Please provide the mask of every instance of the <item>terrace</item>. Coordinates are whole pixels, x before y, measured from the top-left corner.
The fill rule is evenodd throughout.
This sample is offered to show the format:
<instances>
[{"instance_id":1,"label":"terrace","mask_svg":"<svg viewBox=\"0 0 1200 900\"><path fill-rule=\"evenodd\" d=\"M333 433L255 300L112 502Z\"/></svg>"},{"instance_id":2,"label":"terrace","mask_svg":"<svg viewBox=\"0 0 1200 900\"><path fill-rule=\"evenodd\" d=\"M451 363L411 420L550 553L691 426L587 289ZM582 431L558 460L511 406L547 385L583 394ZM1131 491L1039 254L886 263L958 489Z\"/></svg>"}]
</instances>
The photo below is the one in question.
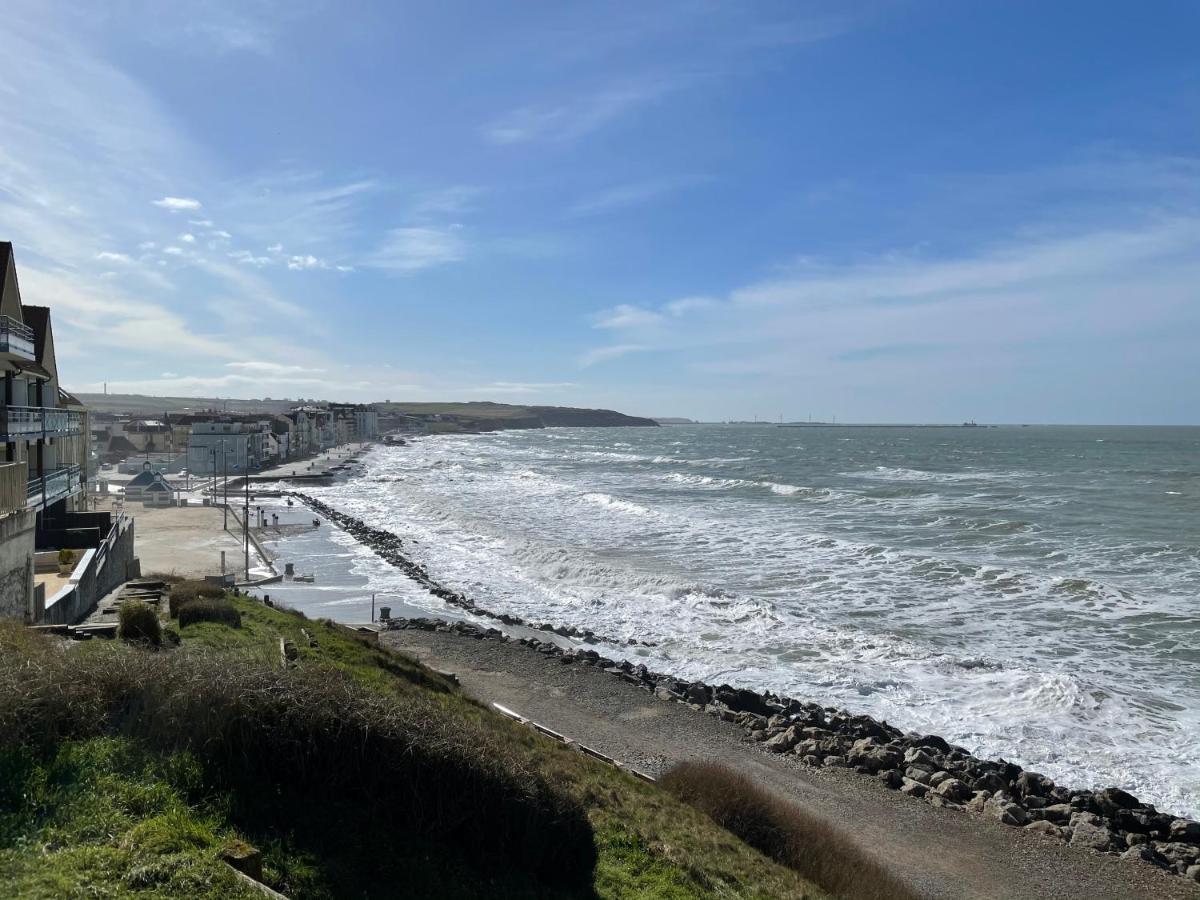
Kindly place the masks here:
<instances>
[{"instance_id":1,"label":"terrace","mask_svg":"<svg viewBox=\"0 0 1200 900\"><path fill-rule=\"evenodd\" d=\"M28 326L8 316L0 316L0 352L10 353L27 360L32 361L36 358L33 329Z\"/></svg>"}]
</instances>

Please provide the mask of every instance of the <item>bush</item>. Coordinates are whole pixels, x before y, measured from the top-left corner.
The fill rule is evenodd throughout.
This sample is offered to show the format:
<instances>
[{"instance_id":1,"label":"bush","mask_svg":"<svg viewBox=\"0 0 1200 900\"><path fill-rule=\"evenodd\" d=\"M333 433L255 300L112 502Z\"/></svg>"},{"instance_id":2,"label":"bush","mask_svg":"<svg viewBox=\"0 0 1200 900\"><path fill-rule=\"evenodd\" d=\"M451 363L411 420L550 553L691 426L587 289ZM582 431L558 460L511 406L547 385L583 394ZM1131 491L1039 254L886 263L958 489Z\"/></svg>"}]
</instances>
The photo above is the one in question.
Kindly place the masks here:
<instances>
[{"instance_id":1,"label":"bush","mask_svg":"<svg viewBox=\"0 0 1200 900\"><path fill-rule=\"evenodd\" d=\"M170 618L178 617L180 608L185 604L191 601L202 598L222 598L225 592L222 587L198 580L185 580L172 585L168 601Z\"/></svg>"},{"instance_id":2,"label":"bush","mask_svg":"<svg viewBox=\"0 0 1200 900\"><path fill-rule=\"evenodd\" d=\"M356 846L372 838L372 823L388 821L386 841L447 852L487 873L508 869L572 890L589 888L598 856L584 809L535 771L518 744L466 713L424 696L405 698L374 692L338 670L322 667L285 670L246 658L196 652L145 654L117 648L86 648L68 654L55 651L46 637L33 641L0 623L0 750L26 748L48 751L63 741L119 733L158 753L192 752L205 768L204 788L229 790L234 818L244 826L271 834L283 823L310 846L327 851L336 845Z\"/></svg>"},{"instance_id":3,"label":"bush","mask_svg":"<svg viewBox=\"0 0 1200 900\"><path fill-rule=\"evenodd\" d=\"M126 641L147 643L154 646L161 645L162 633L157 611L149 605L141 601L127 600L121 604L118 615L118 636Z\"/></svg>"},{"instance_id":4,"label":"bush","mask_svg":"<svg viewBox=\"0 0 1200 900\"><path fill-rule=\"evenodd\" d=\"M178 616L180 629L198 622L217 622L235 628L241 628L241 613L226 599L195 599L186 603L179 609Z\"/></svg>"},{"instance_id":5,"label":"bush","mask_svg":"<svg viewBox=\"0 0 1200 900\"><path fill-rule=\"evenodd\" d=\"M794 870L837 896L851 900L916 900L917 895L883 868L848 836L789 802L770 794L749 778L719 764L703 762L686 762L673 767L660 781L661 786L682 801L694 807L765 855Z\"/></svg>"},{"instance_id":6,"label":"bush","mask_svg":"<svg viewBox=\"0 0 1200 900\"><path fill-rule=\"evenodd\" d=\"M74 561L75 555L71 549L67 548L61 548L58 553L58 561L61 566L68 566Z\"/></svg>"}]
</instances>

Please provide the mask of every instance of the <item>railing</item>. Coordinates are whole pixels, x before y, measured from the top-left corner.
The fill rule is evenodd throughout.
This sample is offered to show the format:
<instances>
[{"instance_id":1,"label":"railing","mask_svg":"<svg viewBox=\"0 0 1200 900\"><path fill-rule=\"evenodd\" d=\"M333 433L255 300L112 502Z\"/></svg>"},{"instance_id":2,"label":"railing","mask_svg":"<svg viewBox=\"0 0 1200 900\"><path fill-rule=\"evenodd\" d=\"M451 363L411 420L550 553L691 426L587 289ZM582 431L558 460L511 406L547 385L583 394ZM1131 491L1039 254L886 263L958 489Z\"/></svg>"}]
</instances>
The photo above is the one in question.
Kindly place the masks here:
<instances>
[{"instance_id":1,"label":"railing","mask_svg":"<svg viewBox=\"0 0 1200 900\"><path fill-rule=\"evenodd\" d=\"M52 408L20 406L7 406L0 415L0 425L5 437L12 437L44 435L60 435L78 433L82 430L83 416L77 411Z\"/></svg>"},{"instance_id":2,"label":"railing","mask_svg":"<svg viewBox=\"0 0 1200 900\"><path fill-rule=\"evenodd\" d=\"M81 486L81 470L79 465L72 465L45 472L43 476L30 478L27 483L26 503L28 507L51 504L78 491Z\"/></svg>"},{"instance_id":3,"label":"railing","mask_svg":"<svg viewBox=\"0 0 1200 900\"><path fill-rule=\"evenodd\" d=\"M31 360L36 359L33 331L30 327L7 316L0 316L0 352L7 352Z\"/></svg>"}]
</instances>

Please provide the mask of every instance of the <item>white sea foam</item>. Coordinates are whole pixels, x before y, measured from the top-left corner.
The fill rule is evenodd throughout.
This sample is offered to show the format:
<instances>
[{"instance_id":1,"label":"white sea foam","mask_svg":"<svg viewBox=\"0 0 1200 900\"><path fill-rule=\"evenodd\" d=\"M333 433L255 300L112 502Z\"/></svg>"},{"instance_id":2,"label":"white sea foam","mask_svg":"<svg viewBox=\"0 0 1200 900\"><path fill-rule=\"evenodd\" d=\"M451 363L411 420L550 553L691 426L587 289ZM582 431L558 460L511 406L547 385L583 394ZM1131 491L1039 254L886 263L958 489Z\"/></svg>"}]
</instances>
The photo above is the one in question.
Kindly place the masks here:
<instances>
[{"instance_id":1,"label":"white sea foam","mask_svg":"<svg viewBox=\"0 0 1200 900\"><path fill-rule=\"evenodd\" d=\"M905 440L813 432L800 452L774 429L690 431L686 442L674 431L645 430L606 446L591 431L515 432L459 440L433 439L371 453L369 477L315 490L334 504L409 538L410 548L441 580L464 590L485 605L531 618L571 622L606 634L656 643L644 651L646 664L686 676L768 687L878 715L904 727L939 733L975 751L1016 760L1072 785L1120 785L1168 810L1200 813L1200 721L1200 621L1193 604L1200 591L1200 540L1195 517L1163 518L1188 500L1164 501L1158 463L1142 463L1144 486L1106 452L1104 469L1090 462L1094 436L1065 430L1042 448L1043 429L1004 446L1005 432L955 434L916 431ZM1165 469L1175 479L1200 478L1188 446ZM355 565L380 568L370 554Z\"/></svg>"}]
</instances>

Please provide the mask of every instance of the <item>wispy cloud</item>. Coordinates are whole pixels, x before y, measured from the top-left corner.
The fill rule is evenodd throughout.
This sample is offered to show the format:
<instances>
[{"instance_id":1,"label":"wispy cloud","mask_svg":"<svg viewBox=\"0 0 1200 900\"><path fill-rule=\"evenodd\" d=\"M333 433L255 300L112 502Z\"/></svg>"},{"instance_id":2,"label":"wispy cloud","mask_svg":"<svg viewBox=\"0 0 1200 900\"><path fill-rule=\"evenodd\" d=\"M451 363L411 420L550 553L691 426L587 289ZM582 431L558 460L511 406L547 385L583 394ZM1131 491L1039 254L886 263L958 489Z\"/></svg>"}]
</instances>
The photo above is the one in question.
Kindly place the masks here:
<instances>
[{"instance_id":1,"label":"wispy cloud","mask_svg":"<svg viewBox=\"0 0 1200 900\"><path fill-rule=\"evenodd\" d=\"M1043 232L981 247L971 254L948 258L923 258L891 255L852 264L820 265L810 262L786 276L749 284L730 292L724 299L691 298L654 308L622 304L593 316L593 327L618 335L619 343L602 345L584 356L584 365L593 365L634 350L685 351L698 360L692 367L712 373L781 375L820 371L831 364L873 362L901 365L933 363L952 366L999 353L1036 354L1035 348L1169 333L1187 320L1200 328L1200 310L1194 310L1192 286L1200 275L1200 215L1151 219L1127 226L1070 233Z\"/></svg>"},{"instance_id":2,"label":"wispy cloud","mask_svg":"<svg viewBox=\"0 0 1200 900\"><path fill-rule=\"evenodd\" d=\"M291 364L287 364L265 361L237 361L226 363L226 367L243 372L254 373L263 373L273 375L315 374L323 374L326 370L322 368L315 368Z\"/></svg>"},{"instance_id":3,"label":"wispy cloud","mask_svg":"<svg viewBox=\"0 0 1200 900\"><path fill-rule=\"evenodd\" d=\"M403 273L409 273L460 261L466 256L466 245L459 233L459 229L452 226L447 228L421 227L403 227L390 230L383 243L364 263L371 267Z\"/></svg>"},{"instance_id":4,"label":"wispy cloud","mask_svg":"<svg viewBox=\"0 0 1200 900\"><path fill-rule=\"evenodd\" d=\"M686 83L681 78L649 77L642 82L616 85L546 105L530 105L513 110L495 120L484 128L484 136L494 144L511 145L537 141L568 142L579 139L660 100Z\"/></svg>"},{"instance_id":5,"label":"wispy cloud","mask_svg":"<svg viewBox=\"0 0 1200 900\"><path fill-rule=\"evenodd\" d=\"M571 207L570 212L577 216L590 216L608 213L648 203L653 201L704 183L707 179L701 176L678 175L646 180L613 186L580 200Z\"/></svg>"},{"instance_id":6,"label":"wispy cloud","mask_svg":"<svg viewBox=\"0 0 1200 900\"><path fill-rule=\"evenodd\" d=\"M580 360L580 365L585 368L634 353L653 349L653 346L634 343L627 343L599 347L585 353Z\"/></svg>"},{"instance_id":7,"label":"wispy cloud","mask_svg":"<svg viewBox=\"0 0 1200 900\"><path fill-rule=\"evenodd\" d=\"M190 198L186 198L167 196L158 200L152 201L155 206L174 211L192 211L201 209L202 206L200 201Z\"/></svg>"}]
</instances>

